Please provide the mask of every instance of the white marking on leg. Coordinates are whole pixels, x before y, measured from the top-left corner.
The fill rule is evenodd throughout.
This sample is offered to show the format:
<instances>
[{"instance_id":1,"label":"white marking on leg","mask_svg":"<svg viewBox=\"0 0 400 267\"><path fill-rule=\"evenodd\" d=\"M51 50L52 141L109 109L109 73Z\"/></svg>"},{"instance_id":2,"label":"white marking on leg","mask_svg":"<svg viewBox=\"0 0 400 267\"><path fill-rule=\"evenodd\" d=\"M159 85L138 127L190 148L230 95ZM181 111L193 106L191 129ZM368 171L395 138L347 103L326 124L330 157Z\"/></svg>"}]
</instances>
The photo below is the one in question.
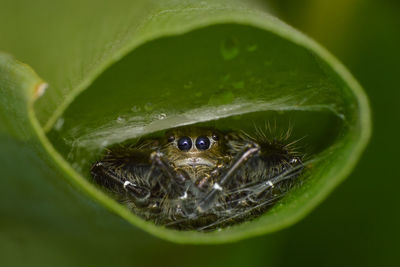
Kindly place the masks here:
<instances>
[{"instance_id":1,"label":"white marking on leg","mask_svg":"<svg viewBox=\"0 0 400 267\"><path fill-rule=\"evenodd\" d=\"M127 181L125 181L123 185L123 186L125 190L128 185L133 185L131 182Z\"/></svg>"},{"instance_id":2,"label":"white marking on leg","mask_svg":"<svg viewBox=\"0 0 400 267\"><path fill-rule=\"evenodd\" d=\"M213 185L213 189L220 191L224 190L223 189L218 183L216 183Z\"/></svg>"},{"instance_id":3,"label":"white marking on leg","mask_svg":"<svg viewBox=\"0 0 400 267\"><path fill-rule=\"evenodd\" d=\"M266 184L270 186L272 188L274 188L274 184L270 181L267 181Z\"/></svg>"},{"instance_id":4,"label":"white marking on leg","mask_svg":"<svg viewBox=\"0 0 400 267\"><path fill-rule=\"evenodd\" d=\"M187 192L185 192L183 196L180 197L180 199L186 199L187 197Z\"/></svg>"}]
</instances>

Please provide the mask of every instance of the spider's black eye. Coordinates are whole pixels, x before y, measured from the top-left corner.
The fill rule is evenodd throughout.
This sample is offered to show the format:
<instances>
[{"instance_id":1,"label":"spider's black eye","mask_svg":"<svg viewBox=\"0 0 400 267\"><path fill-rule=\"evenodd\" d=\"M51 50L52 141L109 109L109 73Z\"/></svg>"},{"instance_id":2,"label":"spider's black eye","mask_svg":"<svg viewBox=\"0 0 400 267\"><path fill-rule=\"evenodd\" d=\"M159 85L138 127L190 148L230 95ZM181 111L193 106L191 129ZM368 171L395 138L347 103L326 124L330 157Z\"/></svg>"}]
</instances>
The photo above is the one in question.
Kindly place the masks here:
<instances>
[{"instance_id":1,"label":"spider's black eye","mask_svg":"<svg viewBox=\"0 0 400 267\"><path fill-rule=\"evenodd\" d=\"M192 142L191 138L184 136L186 137L182 137L178 140L177 145L178 143L178 148L183 151L187 151L191 149L192 147Z\"/></svg>"},{"instance_id":2,"label":"spider's black eye","mask_svg":"<svg viewBox=\"0 0 400 267\"><path fill-rule=\"evenodd\" d=\"M203 136L199 136L196 140L196 148L200 150L207 150L210 146L210 141L208 137Z\"/></svg>"},{"instance_id":3,"label":"spider's black eye","mask_svg":"<svg viewBox=\"0 0 400 267\"><path fill-rule=\"evenodd\" d=\"M169 136L168 138L168 142L171 142L175 140L175 137L173 136Z\"/></svg>"},{"instance_id":4,"label":"spider's black eye","mask_svg":"<svg viewBox=\"0 0 400 267\"><path fill-rule=\"evenodd\" d=\"M213 134L212 136L213 140L218 141L219 140L219 136L217 134Z\"/></svg>"}]
</instances>

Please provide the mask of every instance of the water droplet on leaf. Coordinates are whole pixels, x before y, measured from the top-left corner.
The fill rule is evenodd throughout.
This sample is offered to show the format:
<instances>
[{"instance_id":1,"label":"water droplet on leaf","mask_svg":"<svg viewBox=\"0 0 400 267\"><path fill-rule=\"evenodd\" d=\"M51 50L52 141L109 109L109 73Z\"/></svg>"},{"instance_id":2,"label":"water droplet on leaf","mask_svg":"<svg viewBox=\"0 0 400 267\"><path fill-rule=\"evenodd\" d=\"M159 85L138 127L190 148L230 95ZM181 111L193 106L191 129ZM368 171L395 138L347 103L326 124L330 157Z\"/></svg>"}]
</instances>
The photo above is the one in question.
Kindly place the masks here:
<instances>
[{"instance_id":1,"label":"water droplet on leaf","mask_svg":"<svg viewBox=\"0 0 400 267\"><path fill-rule=\"evenodd\" d=\"M147 111L152 111L154 109L154 105L151 103L146 103L144 106L144 110Z\"/></svg>"},{"instance_id":2,"label":"water droplet on leaf","mask_svg":"<svg viewBox=\"0 0 400 267\"><path fill-rule=\"evenodd\" d=\"M253 52L257 50L258 47L257 44L255 44L247 46L246 50L249 52Z\"/></svg>"},{"instance_id":3,"label":"water droplet on leaf","mask_svg":"<svg viewBox=\"0 0 400 267\"><path fill-rule=\"evenodd\" d=\"M235 89L243 89L245 84L244 81L239 81L237 82L233 82L232 85Z\"/></svg>"},{"instance_id":4,"label":"water droplet on leaf","mask_svg":"<svg viewBox=\"0 0 400 267\"><path fill-rule=\"evenodd\" d=\"M123 123L127 121L122 117L118 117L117 119L117 123Z\"/></svg>"},{"instance_id":5,"label":"water droplet on leaf","mask_svg":"<svg viewBox=\"0 0 400 267\"><path fill-rule=\"evenodd\" d=\"M230 91L225 91L227 92L222 92L214 94L211 96L208 103L211 105L222 105L229 104L233 102L235 98L235 95Z\"/></svg>"},{"instance_id":6,"label":"water droplet on leaf","mask_svg":"<svg viewBox=\"0 0 400 267\"><path fill-rule=\"evenodd\" d=\"M141 108L135 105L135 107L134 105L131 109L132 112L138 112L142 109Z\"/></svg>"},{"instance_id":7,"label":"water droplet on leaf","mask_svg":"<svg viewBox=\"0 0 400 267\"><path fill-rule=\"evenodd\" d=\"M237 42L237 40L233 38L231 38L224 40L221 44L221 54L224 60L231 60L238 56L239 52L238 40Z\"/></svg>"},{"instance_id":8,"label":"water droplet on leaf","mask_svg":"<svg viewBox=\"0 0 400 267\"><path fill-rule=\"evenodd\" d=\"M160 120L162 120L166 118L167 117L166 113L161 113L157 115L157 118Z\"/></svg>"},{"instance_id":9,"label":"water droplet on leaf","mask_svg":"<svg viewBox=\"0 0 400 267\"><path fill-rule=\"evenodd\" d=\"M54 128L56 131L60 131L62 128L64 124L64 118L59 118L56 123L55 122Z\"/></svg>"},{"instance_id":10,"label":"water droplet on leaf","mask_svg":"<svg viewBox=\"0 0 400 267\"><path fill-rule=\"evenodd\" d=\"M265 65L263 66L271 66L272 64L272 60L268 59L270 60L264 60L263 64Z\"/></svg>"},{"instance_id":11,"label":"water droplet on leaf","mask_svg":"<svg viewBox=\"0 0 400 267\"><path fill-rule=\"evenodd\" d=\"M190 81L183 86L185 89L189 89L193 87L193 83L194 82Z\"/></svg>"},{"instance_id":12,"label":"water droplet on leaf","mask_svg":"<svg viewBox=\"0 0 400 267\"><path fill-rule=\"evenodd\" d=\"M231 75L229 73L221 77L221 81L224 82L228 81L230 79Z\"/></svg>"}]
</instances>

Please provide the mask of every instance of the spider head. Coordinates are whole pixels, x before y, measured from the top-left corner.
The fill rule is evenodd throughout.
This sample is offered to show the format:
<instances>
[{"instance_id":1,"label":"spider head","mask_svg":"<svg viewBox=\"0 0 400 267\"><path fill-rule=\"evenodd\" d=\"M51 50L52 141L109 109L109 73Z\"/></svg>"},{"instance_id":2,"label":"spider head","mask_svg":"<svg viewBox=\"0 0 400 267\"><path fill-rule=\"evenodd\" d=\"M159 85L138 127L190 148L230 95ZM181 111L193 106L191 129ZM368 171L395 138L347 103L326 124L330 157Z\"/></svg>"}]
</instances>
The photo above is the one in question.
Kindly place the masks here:
<instances>
[{"instance_id":1,"label":"spider head","mask_svg":"<svg viewBox=\"0 0 400 267\"><path fill-rule=\"evenodd\" d=\"M223 159L223 139L221 134L206 128L197 128L185 127L187 128L176 129L167 133L167 144L165 147L165 153L170 162L177 167L192 167L205 166L211 168L215 168L222 157Z\"/></svg>"}]
</instances>

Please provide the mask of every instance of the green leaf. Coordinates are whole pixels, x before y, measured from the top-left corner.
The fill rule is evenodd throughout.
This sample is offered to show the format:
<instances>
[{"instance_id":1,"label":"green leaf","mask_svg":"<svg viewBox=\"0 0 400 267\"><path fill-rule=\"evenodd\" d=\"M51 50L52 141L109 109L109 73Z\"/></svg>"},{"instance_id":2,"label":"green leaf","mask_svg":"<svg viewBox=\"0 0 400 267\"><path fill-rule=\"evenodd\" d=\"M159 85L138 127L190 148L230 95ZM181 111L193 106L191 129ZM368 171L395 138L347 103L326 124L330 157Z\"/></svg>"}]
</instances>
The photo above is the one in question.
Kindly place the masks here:
<instances>
[{"instance_id":1,"label":"green leaf","mask_svg":"<svg viewBox=\"0 0 400 267\"><path fill-rule=\"evenodd\" d=\"M275 231L298 221L323 200L351 171L365 147L370 135L370 117L367 99L359 85L338 61L312 40L266 13L265 8L255 2L237 1L123 1L118 5L110 3L96 4L93 10L91 1L84 2L71 20L70 15L77 1L69 1L56 6L49 1L34 4L24 1L28 8L19 13L25 22L35 14L49 14L46 20L38 16L36 22L25 26L23 40L16 41L18 34L2 25L0 29L6 37L1 48L30 63L51 86L40 96L45 83L29 68L6 55L0 56L0 86L1 98L0 117L1 143L7 148L0 153L2 160L1 169L12 175L1 188L14 188L16 192L6 194L16 201L24 194L20 179L24 177L35 188L46 188L47 184L56 185L63 192L57 200L62 203L71 201L69 182L79 191L122 217L133 225L161 238L184 243L221 243ZM295 138L304 138L302 145L309 156L304 182L259 219L210 233L190 232L170 230L144 221L110 198L89 182L89 168L106 146L178 126L199 123L210 124L220 128L233 128L251 131L253 124L262 125L269 121L276 122L278 129L286 129L291 123ZM74 208L82 214L82 223L90 223L83 211L89 209L86 198L73 197ZM10 2L0 14L3 20L14 21L19 18L10 15L16 7ZM39 32L44 33L43 38L34 38ZM43 210L39 216L51 216ZM17 169L22 162L25 169ZM31 44L28 50L25 43Z\"/></svg>"}]
</instances>

